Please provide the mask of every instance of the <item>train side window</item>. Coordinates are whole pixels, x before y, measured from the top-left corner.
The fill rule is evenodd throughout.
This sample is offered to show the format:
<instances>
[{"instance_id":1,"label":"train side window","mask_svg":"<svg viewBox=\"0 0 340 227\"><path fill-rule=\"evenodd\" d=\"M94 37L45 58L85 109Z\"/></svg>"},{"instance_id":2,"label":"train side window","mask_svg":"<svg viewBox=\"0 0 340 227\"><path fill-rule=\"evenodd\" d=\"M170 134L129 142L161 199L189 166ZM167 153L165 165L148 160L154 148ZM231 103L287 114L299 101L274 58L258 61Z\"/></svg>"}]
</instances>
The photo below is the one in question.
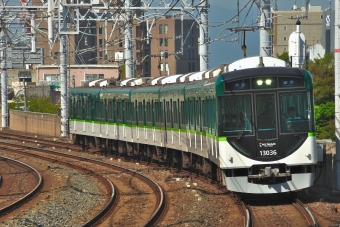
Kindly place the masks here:
<instances>
[{"instance_id":1,"label":"train side window","mask_svg":"<svg viewBox=\"0 0 340 227\"><path fill-rule=\"evenodd\" d=\"M119 101L117 101L116 106L116 120L117 122L121 122L121 102Z\"/></svg>"},{"instance_id":2,"label":"train side window","mask_svg":"<svg viewBox=\"0 0 340 227\"><path fill-rule=\"evenodd\" d=\"M94 119L99 119L99 118L100 112L99 114L100 110L99 107L99 103L96 99L96 101L94 101Z\"/></svg>"},{"instance_id":3,"label":"train side window","mask_svg":"<svg viewBox=\"0 0 340 227\"><path fill-rule=\"evenodd\" d=\"M130 122L131 121L130 108L130 102L126 101L128 102L125 102L125 117L127 122Z\"/></svg>"},{"instance_id":4,"label":"train side window","mask_svg":"<svg viewBox=\"0 0 340 227\"><path fill-rule=\"evenodd\" d=\"M158 108L157 110L158 106L158 102L156 100L153 105L153 109L154 123L157 124L158 122Z\"/></svg>"},{"instance_id":5,"label":"train side window","mask_svg":"<svg viewBox=\"0 0 340 227\"><path fill-rule=\"evenodd\" d=\"M91 117L91 108L92 108L89 100L87 100L89 99L85 100L85 104L86 102L85 107L85 118L90 119Z\"/></svg>"},{"instance_id":6,"label":"train side window","mask_svg":"<svg viewBox=\"0 0 340 227\"><path fill-rule=\"evenodd\" d=\"M154 109L155 107L154 106L154 102L152 99L151 103L150 112L151 122L153 127L155 124L155 120Z\"/></svg>"},{"instance_id":7,"label":"train side window","mask_svg":"<svg viewBox=\"0 0 340 227\"><path fill-rule=\"evenodd\" d=\"M134 120L137 126L138 124L138 104L137 99L134 103L134 113L133 111L134 115Z\"/></svg>"},{"instance_id":8,"label":"train side window","mask_svg":"<svg viewBox=\"0 0 340 227\"><path fill-rule=\"evenodd\" d=\"M166 117L166 122L167 124L170 123L170 114L169 110L170 112L169 101L167 101L166 104L166 113L165 111Z\"/></svg>"},{"instance_id":9,"label":"train side window","mask_svg":"<svg viewBox=\"0 0 340 227\"><path fill-rule=\"evenodd\" d=\"M146 122L149 124L151 124L151 103L148 101L146 104Z\"/></svg>"},{"instance_id":10,"label":"train side window","mask_svg":"<svg viewBox=\"0 0 340 227\"><path fill-rule=\"evenodd\" d=\"M184 101L181 101L180 104L180 122L181 124L185 124L185 116L184 105Z\"/></svg>"},{"instance_id":11,"label":"train side window","mask_svg":"<svg viewBox=\"0 0 340 227\"><path fill-rule=\"evenodd\" d=\"M113 122L116 122L116 113L115 109L116 105L116 101L114 99L112 102L112 118Z\"/></svg>"},{"instance_id":12,"label":"train side window","mask_svg":"<svg viewBox=\"0 0 340 227\"><path fill-rule=\"evenodd\" d=\"M215 97L213 97L212 102L212 118L211 127L211 131L212 135L216 135L216 113L215 115L216 111L216 101Z\"/></svg>"},{"instance_id":13,"label":"train side window","mask_svg":"<svg viewBox=\"0 0 340 227\"><path fill-rule=\"evenodd\" d=\"M143 117L143 115L142 102L138 102L138 119L139 123L142 123Z\"/></svg>"},{"instance_id":14,"label":"train side window","mask_svg":"<svg viewBox=\"0 0 340 227\"><path fill-rule=\"evenodd\" d=\"M143 100L143 108L142 106L143 110L143 119L142 117L143 121L144 126L146 123L146 107L145 100Z\"/></svg>"},{"instance_id":15,"label":"train side window","mask_svg":"<svg viewBox=\"0 0 340 227\"><path fill-rule=\"evenodd\" d=\"M77 116L78 118L82 118L82 110L83 112L82 104L81 100L77 99Z\"/></svg>"},{"instance_id":16,"label":"train side window","mask_svg":"<svg viewBox=\"0 0 340 227\"><path fill-rule=\"evenodd\" d=\"M100 100L100 104L101 114L101 120L104 121L106 120L106 111L105 107L106 99L104 100Z\"/></svg>"},{"instance_id":17,"label":"train side window","mask_svg":"<svg viewBox=\"0 0 340 227\"><path fill-rule=\"evenodd\" d=\"M202 126L205 130L206 126L206 101L204 100L202 100Z\"/></svg>"},{"instance_id":18,"label":"train side window","mask_svg":"<svg viewBox=\"0 0 340 227\"><path fill-rule=\"evenodd\" d=\"M135 120L135 116L134 112L135 114L134 102L131 102L130 105L131 118L131 122L132 124L136 123L134 122Z\"/></svg>"},{"instance_id":19,"label":"train side window","mask_svg":"<svg viewBox=\"0 0 340 227\"><path fill-rule=\"evenodd\" d=\"M190 100L190 107L189 105L190 112L189 116L190 120L190 127L193 127L194 123L194 104L193 100Z\"/></svg>"},{"instance_id":20,"label":"train side window","mask_svg":"<svg viewBox=\"0 0 340 227\"><path fill-rule=\"evenodd\" d=\"M69 113L69 115L72 119L74 111L73 109L75 107L73 106L74 104L73 98L71 98L69 102L69 108L68 106L69 110L68 109Z\"/></svg>"},{"instance_id":21,"label":"train side window","mask_svg":"<svg viewBox=\"0 0 340 227\"><path fill-rule=\"evenodd\" d=\"M175 101L173 101L173 122L174 124L178 124L178 118L177 120L178 115L177 110L178 112L177 107L177 102Z\"/></svg>"},{"instance_id":22,"label":"train side window","mask_svg":"<svg viewBox=\"0 0 340 227\"><path fill-rule=\"evenodd\" d=\"M112 101L110 101L112 100L108 101L107 108L107 117L108 121L112 121L113 120L112 107Z\"/></svg>"},{"instance_id":23,"label":"train side window","mask_svg":"<svg viewBox=\"0 0 340 227\"><path fill-rule=\"evenodd\" d=\"M200 117L201 112L200 107L200 97L199 100L196 100L195 110L196 120L196 130L199 130L200 128L200 119L201 115Z\"/></svg>"}]
</instances>

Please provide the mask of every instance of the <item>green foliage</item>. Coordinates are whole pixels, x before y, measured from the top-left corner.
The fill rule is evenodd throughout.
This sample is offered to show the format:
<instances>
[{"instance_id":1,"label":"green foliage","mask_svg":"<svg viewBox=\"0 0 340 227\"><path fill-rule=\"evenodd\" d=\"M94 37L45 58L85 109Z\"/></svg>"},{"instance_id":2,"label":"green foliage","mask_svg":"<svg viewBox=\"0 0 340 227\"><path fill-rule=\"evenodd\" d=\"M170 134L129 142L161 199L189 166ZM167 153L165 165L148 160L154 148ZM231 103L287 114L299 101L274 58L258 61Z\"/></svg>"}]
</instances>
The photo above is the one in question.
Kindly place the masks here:
<instances>
[{"instance_id":1,"label":"green foliage","mask_svg":"<svg viewBox=\"0 0 340 227\"><path fill-rule=\"evenodd\" d=\"M286 62L287 66L289 65L290 61L289 60L289 56L288 52L283 52L281 55L277 54L276 53L277 58L282 60Z\"/></svg>"},{"instance_id":2,"label":"green foliage","mask_svg":"<svg viewBox=\"0 0 340 227\"><path fill-rule=\"evenodd\" d=\"M60 107L61 106L53 103L52 102L50 97L41 97L43 98L33 96L29 98L29 111L34 112L48 113L53 114L57 114Z\"/></svg>"},{"instance_id":3,"label":"green foliage","mask_svg":"<svg viewBox=\"0 0 340 227\"><path fill-rule=\"evenodd\" d=\"M335 90L334 79L334 72L335 68L334 61L334 53L329 53L331 54L326 54L323 58L319 59L315 59L314 61L309 61L309 66L308 70L309 70L313 77L314 86L314 90L315 104L317 105L328 102L333 101L334 101L334 94Z\"/></svg>"},{"instance_id":4,"label":"green foliage","mask_svg":"<svg viewBox=\"0 0 340 227\"><path fill-rule=\"evenodd\" d=\"M28 111L35 112L57 114L60 107L61 106L53 103L52 102L50 97L39 97L33 96L28 98L27 99L27 103ZM13 103L9 103L8 106L9 109L23 110L24 104L24 99L23 95L19 95L21 96L15 97L13 99Z\"/></svg>"},{"instance_id":5,"label":"green foliage","mask_svg":"<svg viewBox=\"0 0 340 227\"><path fill-rule=\"evenodd\" d=\"M336 137L335 139L335 119L332 119L323 127L323 131L319 134L318 139L332 139L332 141L335 141Z\"/></svg>"},{"instance_id":6,"label":"green foliage","mask_svg":"<svg viewBox=\"0 0 340 227\"><path fill-rule=\"evenodd\" d=\"M315 115L316 132L318 139L330 139L329 134L333 134L332 138L333 138L335 131L334 121L335 113L334 108L335 110L335 106L334 102L328 102L324 104L317 105L314 107ZM333 120L333 128L331 127L330 122L332 122ZM331 130L332 131L327 132L327 130ZM329 136L328 137L324 137L327 136Z\"/></svg>"},{"instance_id":7,"label":"green foliage","mask_svg":"<svg viewBox=\"0 0 340 227\"><path fill-rule=\"evenodd\" d=\"M309 65L308 69L313 77L314 88L315 114L316 134L318 139L335 139L335 127L334 123L335 113L334 95L335 89L334 73L335 68L334 59L334 53L328 53L322 58L309 61Z\"/></svg>"}]
</instances>

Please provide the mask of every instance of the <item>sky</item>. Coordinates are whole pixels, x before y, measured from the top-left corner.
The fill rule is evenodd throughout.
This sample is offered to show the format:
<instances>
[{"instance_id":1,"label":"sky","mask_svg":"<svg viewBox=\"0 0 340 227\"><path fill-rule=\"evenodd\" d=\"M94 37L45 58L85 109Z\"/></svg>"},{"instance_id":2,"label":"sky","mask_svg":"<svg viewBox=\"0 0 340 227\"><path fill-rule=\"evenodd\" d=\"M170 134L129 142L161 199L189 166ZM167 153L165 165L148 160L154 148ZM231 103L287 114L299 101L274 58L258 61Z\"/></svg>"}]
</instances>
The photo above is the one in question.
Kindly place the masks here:
<instances>
[{"instance_id":1,"label":"sky","mask_svg":"<svg viewBox=\"0 0 340 227\"><path fill-rule=\"evenodd\" d=\"M221 64L230 63L236 60L243 58L243 52L241 48L241 42L229 42L238 37L237 35L230 35L229 30L225 32L221 33L222 29L236 27L238 23L229 23L225 25L217 27L209 27L209 36L210 40L214 40L222 38L224 40L212 42L209 46L209 51L210 55L208 68L213 68L217 67ZM217 25L224 21L227 21L237 13L237 0L210 0L209 24L210 26ZM259 56L259 31L252 31L246 33L247 56ZM240 25L248 26L253 24L255 26L257 25L256 21L259 14L258 8L254 5L250 10L247 17L246 17L249 7L240 15ZM290 10L296 1L297 8L303 7L305 4L305 0L277 0L278 10ZM310 0L309 4L314 5L321 5L321 9L324 10L330 6L329 0ZM240 8L243 8L249 0L240 0ZM334 9L334 0L332 0L331 5Z\"/></svg>"}]
</instances>

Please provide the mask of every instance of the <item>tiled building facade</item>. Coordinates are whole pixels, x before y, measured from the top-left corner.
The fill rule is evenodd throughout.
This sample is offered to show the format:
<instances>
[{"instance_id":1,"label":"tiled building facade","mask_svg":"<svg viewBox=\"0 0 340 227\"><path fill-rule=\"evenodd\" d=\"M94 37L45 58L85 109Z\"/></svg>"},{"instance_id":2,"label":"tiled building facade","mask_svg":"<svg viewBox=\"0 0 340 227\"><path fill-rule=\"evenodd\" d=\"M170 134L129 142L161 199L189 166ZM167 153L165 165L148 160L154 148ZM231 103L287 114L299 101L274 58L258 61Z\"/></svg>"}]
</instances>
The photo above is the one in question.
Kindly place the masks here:
<instances>
[{"instance_id":1,"label":"tiled building facade","mask_svg":"<svg viewBox=\"0 0 340 227\"><path fill-rule=\"evenodd\" d=\"M163 75L168 75L181 74L195 71L199 71L199 60L198 45L199 31L198 26L193 19L184 19L174 16L167 16L158 19L153 22L151 19L148 21L130 20L133 25L132 30L132 36L133 54L135 69L135 75L139 77L155 77ZM125 31L123 17L120 21L111 20L107 20L97 21L88 19L80 21L80 33L76 35L67 35L67 64L72 65L80 65L80 69L84 65L107 65L112 64L124 66L124 43L125 39L124 32ZM59 65L59 42L56 38L54 45L48 44L47 33L47 20L37 20L36 24L39 24L39 30L45 32L37 32L36 39L37 47L43 47L44 51L44 65ZM41 0L33 0L32 5L42 6ZM84 15L87 9L80 9L81 14ZM37 18L44 16L42 13L37 13ZM147 30L152 24L152 28L147 36ZM116 77L119 75L106 75L104 77ZM94 17L96 15L89 13L88 18ZM135 12L136 17L140 16L141 12Z\"/></svg>"},{"instance_id":2,"label":"tiled building facade","mask_svg":"<svg viewBox=\"0 0 340 227\"><path fill-rule=\"evenodd\" d=\"M322 35L323 13L320 6L310 6L308 12L308 19L301 18L306 14L305 8L289 11L274 11L272 16L273 18L273 44L272 42L273 50L273 56L279 55L284 52L288 52L288 45L289 37L296 29L296 18L301 17L300 21L301 23L300 28L301 32L305 35L306 41L306 49L315 44L322 44Z\"/></svg>"}]
</instances>

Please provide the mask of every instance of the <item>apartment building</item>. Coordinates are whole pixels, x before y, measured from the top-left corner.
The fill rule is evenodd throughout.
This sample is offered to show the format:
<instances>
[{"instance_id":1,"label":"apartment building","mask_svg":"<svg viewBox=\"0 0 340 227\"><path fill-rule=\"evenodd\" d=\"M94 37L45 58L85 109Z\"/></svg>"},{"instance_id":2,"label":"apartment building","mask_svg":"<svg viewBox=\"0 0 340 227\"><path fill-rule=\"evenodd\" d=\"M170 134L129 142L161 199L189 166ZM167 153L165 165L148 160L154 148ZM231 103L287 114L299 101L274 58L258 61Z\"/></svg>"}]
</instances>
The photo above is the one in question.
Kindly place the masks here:
<instances>
[{"instance_id":1,"label":"apartment building","mask_svg":"<svg viewBox=\"0 0 340 227\"><path fill-rule=\"evenodd\" d=\"M273 19L273 37L272 42L273 52L273 56L279 55L283 53L288 51L288 45L289 37L292 32L296 31L296 26L297 18L300 18L301 23L300 28L301 32L305 35L306 41L306 50L313 45L322 43L324 14L319 5L309 5L308 12L308 19L304 18L306 14L306 7L297 8L296 6L293 6L293 10L289 11L273 11L272 15Z\"/></svg>"},{"instance_id":2,"label":"apartment building","mask_svg":"<svg viewBox=\"0 0 340 227\"><path fill-rule=\"evenodd\" d=\"M197 23L192 19L187 18L182 20L176 15L160 17L155 20L151 18L148 20L136 20L142 17L142 12L136 11L132 14L134 19L129 21L132 25L132 39L133 55L136 77L154 77L167 75L182 74L199 70L199 58L198 47L199 29ZM85 19L79 21L79 34L73 35L67 35L67 64L72 65L79 65L79 70L88 65L101 65L106 66L111 64L118 65L120 69L118 74L104 75L104 78L117 77L124 78L124 53L125 31L126 22L122 15L119 20L115 20L116 16L107 17L103 16L103 12L87 13L87 9L79 9L82 15L87 15ZM44 65L59 65L59 43L58 36L53 44L48 43L47 36L47 21L42 19L39 23L39 30L46 32L37 32L36 38L37 46L44 48ZM85 74L77 80L82 81L90 78L94 79L99 77L99 75ZM33 0L32 5L42 5L40 0ZM91 4L99 6L99 0L92 0ZM37 12L37 18L47 16ZM89 18L95 18L99 16L103 19L101 20L92 20ZM85 0L83 3L90 4L90 0Z\"/></svg>"}]
</instances>

